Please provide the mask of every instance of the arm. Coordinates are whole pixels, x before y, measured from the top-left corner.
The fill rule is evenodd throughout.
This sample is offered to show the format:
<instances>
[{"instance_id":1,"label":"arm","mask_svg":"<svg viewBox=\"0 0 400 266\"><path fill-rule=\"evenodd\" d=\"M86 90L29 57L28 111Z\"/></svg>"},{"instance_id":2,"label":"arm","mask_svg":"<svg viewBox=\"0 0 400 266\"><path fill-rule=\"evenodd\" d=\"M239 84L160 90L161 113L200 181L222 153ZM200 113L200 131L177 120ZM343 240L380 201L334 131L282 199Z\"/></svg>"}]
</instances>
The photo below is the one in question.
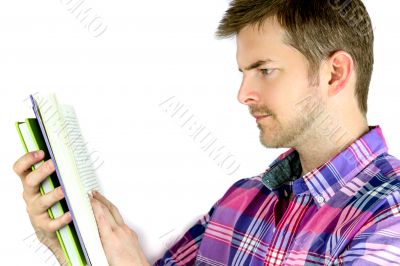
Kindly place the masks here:
<instances>
[{"instance_id":1,"label":"arm","mask_svg":"<svg viewBox=\"0 0 400 266\"><path fill-rule=\"evenodd\" d=\"M157 260L152 266L173 265L194 265L194 264L203 235L210 219L219 201L215 203L208 213L198 220L173 246L164 253L163 257Z\"/></svg>"},{"instance_id":2,"label":"arm","mask_svg":"<svg viewBox=\"0 0 400 266\"><path fill-rule=\"evenodd\" d=\"M225 199L228 196L239 187L240 187L250 179L248 178L244 178L235 182L225 193L220 199L216 201L209 211L194 224L175 244L164 253L163 257L157 260L152 266L173 265L181 266L190 265L194 265L200 246L203 236L211 218L215 211L218 207Z\"/></svg>"}]
</instances>

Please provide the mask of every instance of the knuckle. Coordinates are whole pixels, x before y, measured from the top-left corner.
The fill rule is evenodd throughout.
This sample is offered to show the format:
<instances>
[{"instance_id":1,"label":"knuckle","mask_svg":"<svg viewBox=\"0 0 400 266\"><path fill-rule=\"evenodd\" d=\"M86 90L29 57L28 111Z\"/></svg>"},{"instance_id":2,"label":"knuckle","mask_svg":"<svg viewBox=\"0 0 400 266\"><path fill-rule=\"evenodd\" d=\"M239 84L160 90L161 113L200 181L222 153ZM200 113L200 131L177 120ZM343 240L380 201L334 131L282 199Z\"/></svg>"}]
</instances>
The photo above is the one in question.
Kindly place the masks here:
<instances>
[{"instance_id":1,"label":"knuckle","mask_svg":"<svg viewBox=\"0 0 400 266\"><path fill-rule=\"evenodd\" d=\"M46 162L42 164L38 169L38 171L41 173L39 174L44 174L48 172L48 163Z\"/></svg>"},{"instance_id":2,"label":"knuckle","mask_svg":"<svg viewBox=\"0 0 400 266\"><path fill-rule=\"evenodd\" d=\"M30 188L34 187L33 186L32 178L26 178L25 183L26 186Z\"/></svg>"},{"instance_id":3,"label":"knuckle","mask_svg":"<svg viewBox=\"0 0 400 266\"><path fill-rule=\"evenodd\" d=\"M25 184L26 186L31 188L35 186L34 176L32 176L31 174L29 175L25 178ZM32 172L33 173L36 171Z\"/></svg>"},{"instance_id":4,"label":"knuckle","mask_svg":"<svg viewBox=\"0 0 400 266\"><path fill-rule=\"evenodd\" d=\"M51 232L49 233L54 233L58 228L58 222L57 220L53 220L49 222L46 225L46 231Z\"/></svg>"},{"instance_id":5,"label":"knuckle","mask_svg":"<svg viewBox=\"0 0 400 266\"><path fill-rule=\"evenodd\" d=\"M43 165L43 169L47 171L50 169L50 161L52 160L47 160Z\"/></svg>"},{"instance_id":6,"label":"knuckle","mask_svg":"<svg viewBox=\"0 0 400 266\"><path fill-rule=\"evenodd\" d=\"M15 163L14 161L13 167L13 171L19 175L20 173L18 165L19 166L18 161L17 160Z\"/></svg>"},{"instance_id":7,"label":"knuckle","mask_svg":"<svg viewBox=\"0 0 400 266\"><path fill-rule=\"evenodd\" d=\"M49 159L44 163L45 169L46 171L50 171L52 170L53 164L51 159Z\"/></svg>"},{"instance_id":8,"label":"knuckle","mask_svg":"<svg viewBox=\"0 0 400 266\"><path fill-rule=\"evenodd\" d=\"M42 225L43 231L49 233L53 233L58 230L59 224L60 224L60 220L58 219L53 220L49 218L42 221Z\"/></svg>"},{"instance_id":9,"label":"knuckle","mask_svg":"<svg viewBox=\"0 0 400 266\"><path fill-rule=\"evenodd\" d=\"M38 210L40 210L42 213L42 211L46 211L48 209L48 205L46 203L44 198L42 197L41 197L37 200L37 204L36 202Z\"/></svg>"},{"instance_id":10,"label":"knuckle","mask_svg":"<svg viewBox=\"0 0 400 266\"><path fill-rule=\"evenodd\" d=\"M45 163L44 161L44 163L40 165L38 169L33 172L35 172L41 176L47 174L49 172L49 168L47 160Z\"/></svg>"},{"instance_id":11,"label":"knuckle","mask_svg":"<svg viewBox=\"0 0 400 266\"><path fill-rule=\"evenodd\" d=\"M49 208L55 204L60 200L60 197L56 191L53 191L43 196L43 204L45 204L45 207L48 208Z\"/></svg>"},{"instance_id":12,"label":"knuckle","mask_svg":"<svg viewBox=\"0 0 400 266\"><path fill-rule=\"evenodd\" d=\"M14 162L13 167L13 171L19 175L21 175L24 171L28 169L28 164L30 165L34 160L33 154L29 153L27 153L19 158L18 160ZM25 168L27 169L24 169Z\"/></svg>"}]
</instances>

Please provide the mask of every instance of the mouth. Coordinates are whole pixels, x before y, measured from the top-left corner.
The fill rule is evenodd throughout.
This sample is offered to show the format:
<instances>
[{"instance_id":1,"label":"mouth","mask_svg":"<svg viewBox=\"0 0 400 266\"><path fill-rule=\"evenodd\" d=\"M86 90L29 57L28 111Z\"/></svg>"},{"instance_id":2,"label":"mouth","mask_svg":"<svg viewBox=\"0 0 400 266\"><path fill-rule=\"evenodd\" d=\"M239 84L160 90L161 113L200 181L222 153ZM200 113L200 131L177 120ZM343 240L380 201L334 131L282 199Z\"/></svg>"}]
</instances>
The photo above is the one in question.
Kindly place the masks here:
<instances>
[{"instance_id":1,"label":"mouth","mask_svg":"<svg viewBox=\"0 0 400 266\"><path fill-rule=\"evenodd\" d=\"M263 115L253 114L253 118L254 116L256 120L256 122L258 122L271 116L272 115Z\"/></svg>"},{"instance_id":2,"label":"mouth","mask_svg":"<svg viewBox=\"0 0 400 266\"><path fill-rule=\"evenodd\" d=\"M267 115L265 116L260 116L256 117L256 121L257 123L264 119L265 119L271 116L272 115Z\"/></svg>"}]
</instances>

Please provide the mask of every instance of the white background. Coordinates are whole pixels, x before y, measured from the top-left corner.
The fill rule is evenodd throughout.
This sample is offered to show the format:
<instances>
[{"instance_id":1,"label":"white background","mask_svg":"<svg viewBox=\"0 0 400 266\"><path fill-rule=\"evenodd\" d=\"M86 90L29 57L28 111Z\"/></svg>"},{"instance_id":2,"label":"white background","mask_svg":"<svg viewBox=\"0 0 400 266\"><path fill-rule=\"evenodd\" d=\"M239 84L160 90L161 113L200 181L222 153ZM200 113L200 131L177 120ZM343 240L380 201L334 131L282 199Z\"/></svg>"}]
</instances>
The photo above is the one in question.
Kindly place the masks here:
<instances>
[{"instance_id":1,"label":"white background","mask_svg":"<svg viewBox=\"0 0 400 266\"><path fill-rule=\"evenodd\" d=\"M92 151L98 152L103 163L97 172L105 195L118 206L128 224L138 233L147 257L152 262L202 214L206 212L234 181L261 173L274 158L284 150L268 150L262 147L258 140L259 131L247 108L235 101L241 78L236 65L234 40L216 40L213 35L219 21L229 2L216 0L190 1L177 0L169 1L100 1L86 0L83 4L96 13L107 28L97 39L68 9L67 1L46 0L42 1L3 1L0 5L0 81L1 103L0 108L1 144L0 163L1 193L0 250L1 264L14 265L53 265L47 253L28 245L26 239L33 233L21 195L22 189L19 178L11 171L14 161L24 153L14 126L14 122L34 115L25 99L31 93L52 91L57 93L59 100L75 107L85 137ZM399 85L399 56L400 37L398 12L400 5L396 0L376 1L365 1L375 27L375 68L369 96L369 125L381 125L391 153L400 158ZM240 169L230 176L192 140L178 120L163 111L159 104L170 97L174 97L209 130L240 164Z\"/></svg>"}]
</instances>

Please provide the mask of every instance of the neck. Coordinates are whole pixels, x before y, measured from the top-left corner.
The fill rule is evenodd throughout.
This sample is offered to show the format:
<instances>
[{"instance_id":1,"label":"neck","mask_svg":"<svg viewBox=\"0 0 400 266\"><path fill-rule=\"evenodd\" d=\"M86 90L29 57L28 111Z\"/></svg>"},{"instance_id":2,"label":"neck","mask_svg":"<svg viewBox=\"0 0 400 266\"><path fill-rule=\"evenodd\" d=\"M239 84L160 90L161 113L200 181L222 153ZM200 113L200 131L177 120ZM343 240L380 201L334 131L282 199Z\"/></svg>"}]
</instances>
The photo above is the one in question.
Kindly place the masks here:
<instances>
[{"instance_id":1,"label":"neck","mask_svg":"<svg viewBox=\"0 0 400 266\"><path fill-rule=\"evenodd\" d=\"M302 168L302 176L314 169L320 166L331 159L367 132L369 131L368 123L365 117L361 117L359 121L351 120L346 123L342 123L343 126L333 123L332 119L325 124L321 124L318 126L314 126L309 132L304 134L299 142L299 144L294 147L298 152Z\"/></svg>"}]
</instances>

